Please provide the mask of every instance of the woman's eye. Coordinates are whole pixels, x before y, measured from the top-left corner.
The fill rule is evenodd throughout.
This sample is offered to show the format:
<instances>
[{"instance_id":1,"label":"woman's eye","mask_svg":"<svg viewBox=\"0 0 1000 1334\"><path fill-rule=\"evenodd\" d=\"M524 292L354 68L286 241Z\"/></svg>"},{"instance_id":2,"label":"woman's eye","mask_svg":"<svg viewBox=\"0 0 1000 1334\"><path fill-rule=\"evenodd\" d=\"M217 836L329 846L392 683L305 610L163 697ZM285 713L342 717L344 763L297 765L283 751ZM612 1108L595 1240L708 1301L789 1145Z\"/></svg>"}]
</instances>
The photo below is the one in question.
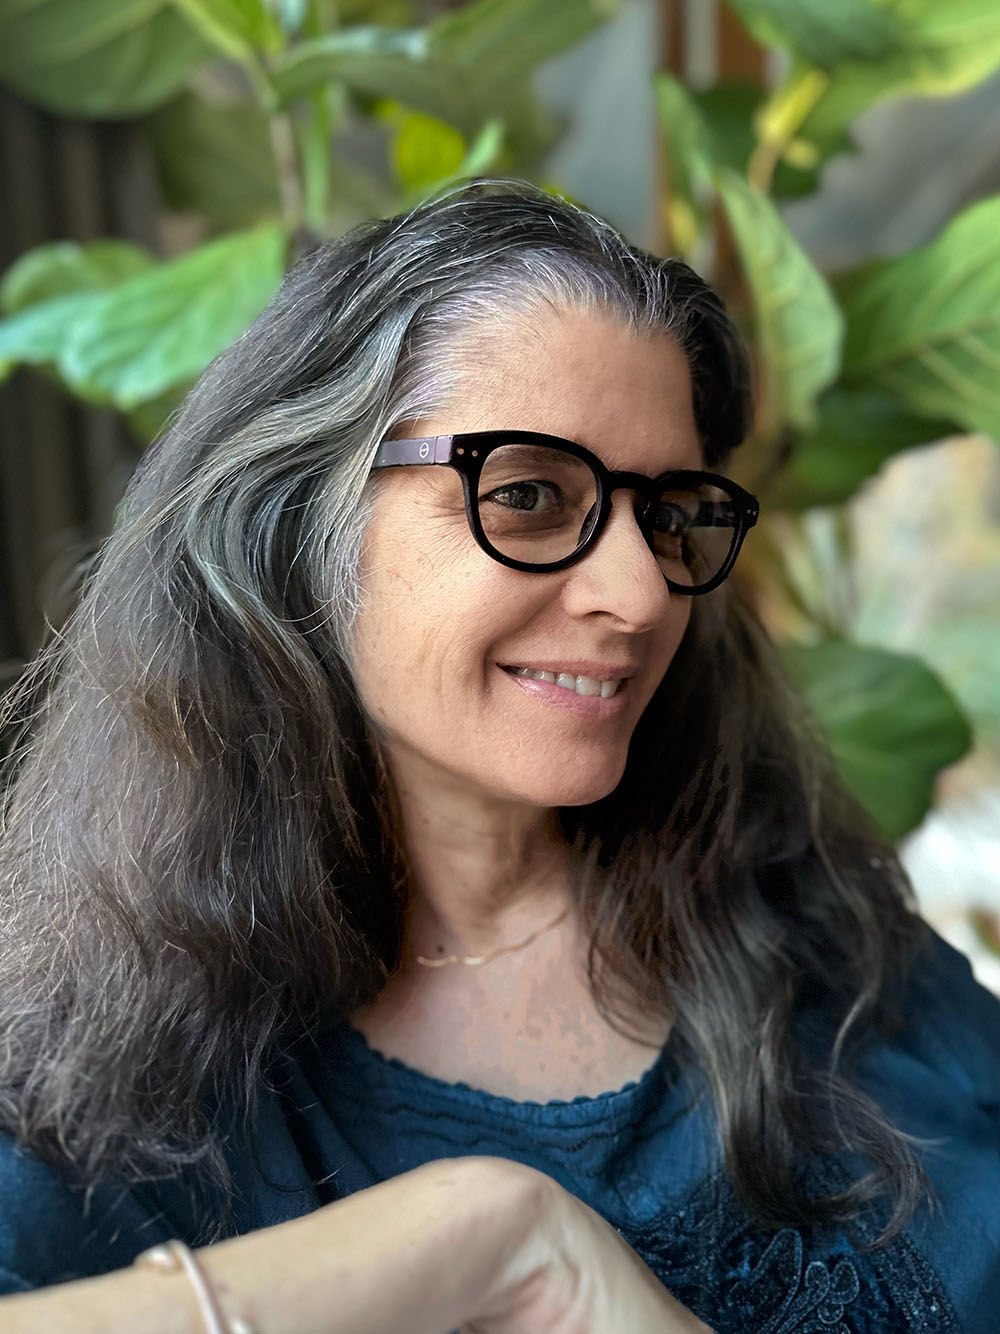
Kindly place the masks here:
<instances>
[{"instance_id":1,"label":"woman's eye","mask_svg":"<svg viewBox=\"0 0 1000 1334\"><path fill-rule=\"evenodd\" d=\"M539 513L553 503L558 504L561 497L560 489L553 484L542 482L521 482L509 484L491 491L488 495L481 497L481 502L493 503L524 512Z\"/></svg>"},{"instance_id":2,"label":"woman's eye","mask_svg":"<svg viewBox=\"0 0 1000 1334\"><path fill-rule=\"evenodd\" d=\"M691 516L680 507L671 505L660 505L656 512L654 524L657 533L669 537L682 537L687 531L691 523Z\"/></svg>"}]
</instances>

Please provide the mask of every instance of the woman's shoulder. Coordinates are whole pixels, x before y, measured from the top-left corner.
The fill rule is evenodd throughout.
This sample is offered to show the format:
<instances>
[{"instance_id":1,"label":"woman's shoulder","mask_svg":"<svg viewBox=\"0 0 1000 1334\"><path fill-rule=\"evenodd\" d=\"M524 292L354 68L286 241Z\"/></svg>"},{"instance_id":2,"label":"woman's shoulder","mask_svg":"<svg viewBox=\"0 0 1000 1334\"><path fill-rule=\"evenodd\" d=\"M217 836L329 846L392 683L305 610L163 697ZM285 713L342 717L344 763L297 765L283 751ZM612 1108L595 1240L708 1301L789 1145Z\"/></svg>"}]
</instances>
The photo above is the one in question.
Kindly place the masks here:
<instances>
[{"instance_id":1,"label":"woman's shoulder","mask_svg":"<svg viewBox=\"0 0 1000 1334\"><path fill-rule=\"evenodd\" d=\"M93 1276L130 1264L137 1250L136 1236L147 1237L150 1246L165 1238L135 1194L119 1189L99 1187L91 1192L73 1185L68 1174L48 1164L8 1134L0 1132L0 1296L29 1290L54 1283Z\"/></svg>"},{"instance_id":2,"label":"woman's shoulder","mask_svg":"<svg viewBox=\"0 0 1000 1334\"><path fill-rule=\"evenodd\" d=\"M65 1164L49 1164L32 1149L0 1130L0 1295L98 1275L130 1265L139 1253L173 1236L195 1247L300 1217L318 1207L320 1201L312 1174L300 1142L306 1132L290 1120L287 1102L268 1086L262 1089L253 1128L234 1115L233 1104L212 1104L229 1178L221 1194L195 1165L125 1183L111 1179L87 1180ZM316 1096L294 1072L288 1078L288 1102L308 1105Z\"/></svg>"},{"instance_id":3,"label":"woman's shoulder","mask_svg":"<svg viewBox=\"0 0 1000 1334\"><path fill-rule=\"evenodd\" d=\"M879 1085L880 1094L896 1103L910 1103L914 1092L937 1093L937 1104L974 1107L995 1118L1000 1117L1000 1000L977 981L968 958L927 926L921 948L912 965L900 1003L900 1024L894 1033L872 1044L864 1064L865 1075Z\"/></svg>"},{"instance_id":4,"label":"woman's shoulder","mask_svg":"<svg viewBox=\"0 0 1000 1334\"><path fill-rule=\"evenodd\" d=\"M679 1298L721 1334L764 1328L772 1334L812 1334L833 1329L869 1334L996 1334L1000 1327L1000 1001L976 982L967 958L929 929L904 989L899 1028L871 1040L856 1075L858 1083L900 1129L914 1136L913 1146L931 1182L935 1200L922 1203L901 1233L885 1246L875 1245L891 1211L886 1199L871 1200L849 1226L784 1226L770 1231L750 1221L723 1172L709 1172L690 1193L644 1225L621 1233ZM872 1167L869 1162L835 1156L818 1160L807 1170L807 1188L818 1196L835 1195ZM818 1024L808 1030L816 1044L826 1043L830 1030Z\"/></svg>"},{"instance_id":5,"label":"woman's shoulder","mask_svg":"<svg viewBox=\"0 0 1000 1334\"><path fill-rule=\"evenodd\" d=\"M1000 1328L1000 1001L976 981L969 960L929 927L902 994L899 1028L872 1043L858 1070L858 1083L908 1136L932 1186L932 1197L914 1216L905 1233L908 1244L939 1279L958 1317L958 1329L993 1334Z\"/></svg>"}]
</instances>

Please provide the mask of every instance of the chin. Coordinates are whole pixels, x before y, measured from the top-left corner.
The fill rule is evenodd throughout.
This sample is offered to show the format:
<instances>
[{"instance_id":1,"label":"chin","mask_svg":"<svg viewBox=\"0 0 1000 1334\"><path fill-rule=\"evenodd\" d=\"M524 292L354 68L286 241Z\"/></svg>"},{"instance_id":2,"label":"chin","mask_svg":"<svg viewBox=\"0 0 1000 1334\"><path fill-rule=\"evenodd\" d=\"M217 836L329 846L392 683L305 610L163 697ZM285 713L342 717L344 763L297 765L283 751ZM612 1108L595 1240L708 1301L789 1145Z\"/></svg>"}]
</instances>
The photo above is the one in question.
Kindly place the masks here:
<instances>
[{"instance_id":1,"label":"chin","mask_svg":"<svg viewBox=\"0 0 1000 1334\"><path fill-rule=\"evenodd\" d=\"M624 767L613 775L606 773L598 775L575 774L571 778L564 773L550 784L539 785L523 792L523 799L537 805L548 808L583 806L599 801L613 792L620 782L624 772Z\"/></svg>"}]
</instances>

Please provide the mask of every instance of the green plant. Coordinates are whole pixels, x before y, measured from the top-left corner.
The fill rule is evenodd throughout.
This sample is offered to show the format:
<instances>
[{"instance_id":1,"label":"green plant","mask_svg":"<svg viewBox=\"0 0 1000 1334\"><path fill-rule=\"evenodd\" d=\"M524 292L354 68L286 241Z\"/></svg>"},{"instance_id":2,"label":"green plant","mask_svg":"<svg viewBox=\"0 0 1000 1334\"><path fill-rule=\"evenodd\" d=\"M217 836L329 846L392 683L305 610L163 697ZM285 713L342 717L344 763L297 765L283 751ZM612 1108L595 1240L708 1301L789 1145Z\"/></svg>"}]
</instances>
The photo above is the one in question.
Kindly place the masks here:
<instances>
[{"instance_id":1,"label":"green plant","mask_svg":"<svg viewBox=\"0 0 1000 1334\"><path fill-rule=\"evenodd\" d=\"M771 92L723 84L696 95L666 74L656 77L656 93L666 145L668 185L663 211L673 250L683 254L723 290L749 335L755 359L759 408L754 432L737 464L739 478L762 498L762 524L748 561L772 626L784 631L786 661L828 734L842 774L889 834L898 838L918 824L928 808L938 771L964 754L972 741L968 721L950 690L926 665L911 657L852 642L852 531L846 504L894 453L962 432L1000 433L1000 198L982 199L951 220L934 241L911 252L830 277L822 274L785 225L777 204L817 189L820 170L833 154L851 147L850 123L876 102L909 93L940 97L970 88L1000 68L1000 11L988 0L781 0L731 0L731 6L758 40L782 53L785 73Z\"/></svg>"},{"instance_id":2,"label":"green plant","mask_svg":"<svg viewBox=\"0 0 1000 1334\"><path fill-rule=\"evenodd\" d=\"M164 263L125 241L40 246L14 263L0 286L0 375L20 362L39 366L83 399L129 411L136 431L149 436L207 362L238 335L269 301L287 264L304 246L366 217L406 207L450 180L500 169L531 176L557 131L531 92L531 71L610 17L618 0L480 0L421 23L416 4L401 0L43 0L6 17L0 78L25 97L55 112L104 118L145 115L167 206L195 213L210 240ZM367 168L352 164L350 147L361 126L373 131L385 155Z\"/></svg>"},{"instance_id":3,"label":"green plant","mask_svg":"<svg viewBox=\"0 0 1000 1334\"><path fill-rule=\"evenodd\" d=\"M121 240L44 246L19 259L0 283L0 371L31 363L87 401L114 404L147 439L200 370L266 305L289 261L307 244L368 216L404 207L451 179L492 171L536 177L557 132L531 94L530 72L613 14L618 0L476 0L426 22L408 0L40 0L8 20L0 77L30 100L67 115L145 117L167 205L199 216L206 239L198 248L164 262ZM695 96L664 74L654 83L668 151L669 191L663 203L672 246L721 287L745 324L758 366L759 414L738 475L763 498L765 519L743 558L756 589L781 589L777 629L794 629L786 660L828 732L843 774L886 831L897 838L921 820L939 771L970 745L970 727L951 693L927 667L912 658L852 643L838 605L849 570L843 503L892 453L958 431L1000 432L996 370L1000 360L1000 198L967 209L927 248L828 281L796 242L776 210L779 199L812 191L823 163L848 145L854 116L877 100L910 91L943 96L971 86L1000 67L1000 13L986 0L732 0L732 7L759 41L785 52L788 71L773 92L723 85ZM825 515L833 556L821 570L805 537L817 512ZM704 260L719 240L727 261L714 274ZM362 168L352 139L363 131L370 147Z\"/></svg>"}]
</instances>

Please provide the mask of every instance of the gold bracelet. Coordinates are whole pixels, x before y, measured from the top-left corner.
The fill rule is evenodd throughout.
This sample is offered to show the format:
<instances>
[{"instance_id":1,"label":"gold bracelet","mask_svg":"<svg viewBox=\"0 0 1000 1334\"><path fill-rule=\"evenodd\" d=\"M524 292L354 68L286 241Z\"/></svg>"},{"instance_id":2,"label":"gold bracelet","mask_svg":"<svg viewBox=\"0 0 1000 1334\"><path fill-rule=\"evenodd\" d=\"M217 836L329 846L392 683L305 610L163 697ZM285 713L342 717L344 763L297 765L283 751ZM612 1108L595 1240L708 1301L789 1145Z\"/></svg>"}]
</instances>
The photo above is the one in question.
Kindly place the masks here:
<instances>
[{"instance_id":1,"label":"gold bracelet","mask_svg":"<svg viewBox=\"0 0 1000 1334\"><path fill-rule=\"evenodd\" d=\"M133 1263L138 1266L151 1268L166 1274L183 1273L189 1280L196 1293L199 1307L204 1323L204 1334L256 1334L251 1325L239 1318L227 1319L203 1269L189 1248L181 1241L173 1239L145 1251L138 1255Z\"/></svg>"}]
</instances>

